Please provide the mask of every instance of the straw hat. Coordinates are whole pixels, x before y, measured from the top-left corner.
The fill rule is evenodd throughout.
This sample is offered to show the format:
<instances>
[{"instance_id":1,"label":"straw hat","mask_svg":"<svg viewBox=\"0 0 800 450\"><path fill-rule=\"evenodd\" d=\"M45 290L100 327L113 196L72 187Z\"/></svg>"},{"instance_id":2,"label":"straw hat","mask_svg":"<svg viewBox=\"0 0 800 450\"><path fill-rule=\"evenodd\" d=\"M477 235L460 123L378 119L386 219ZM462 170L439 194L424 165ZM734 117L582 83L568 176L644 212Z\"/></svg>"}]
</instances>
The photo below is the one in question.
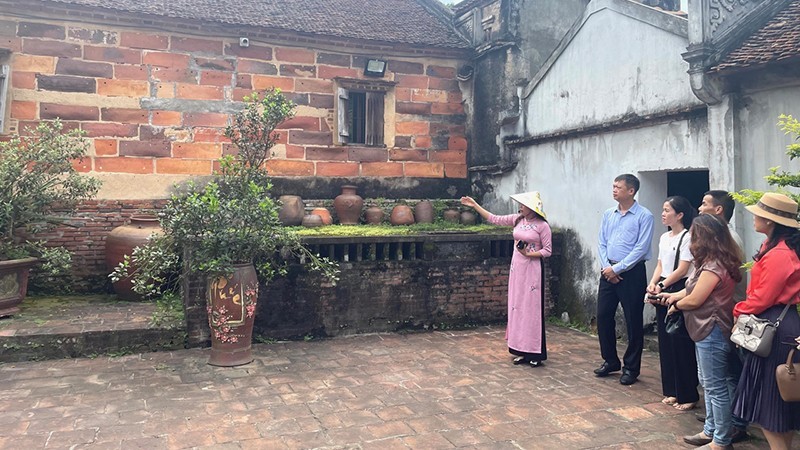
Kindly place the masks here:
<instances>
[{"instance_id":1,"label":"straw hat","mask_svg":"<svg viewBox=\"0 0 800 450\"><path fill-rule=\"evenodd\" d=\"M529 208L546 220L546 215L543 208L543 203L541 199L540 195L538 191L533 191L531 192L514 194L509 196L514 200L523 205Z\"/></svg>"},{"instance_id":2,"label":"straw hat","mask_svg":"<svg viewBox=\"0 0 800 450\"><path fill-rule=\"evenodd\" d=\"M800 222L797 221L798 205L794 200L784 194L774 193L766 193L761 198L757 204L745 207L750 212L755 215L775 222L788 227L796 228L800 228Z\"/></svg>"}]
</instances>

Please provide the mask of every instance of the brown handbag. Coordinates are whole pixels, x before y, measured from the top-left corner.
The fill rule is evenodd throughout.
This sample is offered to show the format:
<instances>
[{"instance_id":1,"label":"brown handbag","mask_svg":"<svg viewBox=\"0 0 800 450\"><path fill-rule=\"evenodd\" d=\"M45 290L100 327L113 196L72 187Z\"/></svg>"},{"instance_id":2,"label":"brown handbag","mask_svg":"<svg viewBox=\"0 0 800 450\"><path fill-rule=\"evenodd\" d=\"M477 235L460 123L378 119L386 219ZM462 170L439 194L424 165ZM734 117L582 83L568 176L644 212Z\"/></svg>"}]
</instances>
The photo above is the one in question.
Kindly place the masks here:
<instances>
[{"instance_id":1,"label":"brown handbag","mask_svg":"<svg viewBox=\"0 0 800 450\"><path fill-rule=\"evenodd\" d=\"M788 355L786 363L776 367L776 378L781 398L786 402L796 402L800 401L800 376L796 373L793 361L793 357L796 349L794 345Z\"/></svg>"}]
</instances>

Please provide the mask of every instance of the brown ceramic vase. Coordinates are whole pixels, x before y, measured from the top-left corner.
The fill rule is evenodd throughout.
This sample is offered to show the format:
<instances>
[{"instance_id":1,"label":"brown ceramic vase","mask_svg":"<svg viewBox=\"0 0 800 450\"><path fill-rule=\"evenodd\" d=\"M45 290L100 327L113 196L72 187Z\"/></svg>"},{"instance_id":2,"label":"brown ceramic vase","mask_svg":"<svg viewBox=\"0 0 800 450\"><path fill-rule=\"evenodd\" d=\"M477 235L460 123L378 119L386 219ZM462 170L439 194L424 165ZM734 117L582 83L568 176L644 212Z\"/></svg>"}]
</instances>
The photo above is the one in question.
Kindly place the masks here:
<instances>
[{"instance_id":1,"label":"brown ceramic vase","mask_svg":"<svg viewBox=\"0 0 800 450\"><path fill-rule=\"evenodd\" d=\"M412 210L409 206L405 205L398 205L393 208L390 218L390 222L394 225L410 225L415 223L414 215Z\"/></svg>"},{"instance_id":2,"label":"brown ceramic vase","mask_svg":"<svg viewBox=\"0 0 800 450\"><path fill-rule=\"evenodd\" d=\"M414 211L414 216L416 223L433 223L434 219L434 211L432 202L425 200L420 202L415 206Z\"/></svg>"},{"instance_id":3,"label":"brown ceramic vase","mask_svg":"<svg viewBox=\"0 0 800 450\"><path fill-rule=\"evenodd\" d=\"M334 222L331 215L327 208L319 207L320 208L315 208L311 210L310 215L318 215L321 219L323 225L330 225Z\"/></svg>"},{"instance_id":4,"label":"brown ceramic vase","mask_svg":"<svg viewBox=\"0 0 800 450\"><path fill-rule=\"evenodd\" d=\"M105 257L107 269L110 273L123 261L125 256L132 254L134 248L145 245L151 235L158 235L163 233L158 218L153 215L135 215L130 218L130 223L114 228L109 234L106 239ZM142 300L142 297L134 292L132 280L128 277L113 283L114 292L122 299L132 301ZM135 272L136 267L132 265L129 269L129 273Z\"/></svg>"},{"instance_id":5,"label":"brown ceramic vase","mask_svg":"<svg viewBox=\"0 0 800 450\"><path fill-rule=\"evenodd\" d=\"M212 345L208 364L216 366L229 367L247 364L253 361L251 349L252 345L252 336L258 296L258 282L254 265L248 263L235 265L233 274L209 279L208 286L207 309Z\"/></svg>"},{"instance_id":6,"label":"brown ceramic vase","mask_svg":"<svg viewBox=\"0 0 800 450\"><path fill-rule=\"evenodd\" d=\"M461 218L461 216L458 210L452 209L448 209L443 212L443 220L447 222L455 223L459 223Z\"/></svg>"},{"instance_id":7,"label":"brown ceramic vase","mask_svg":"<svg viewBox=\"0 0 800 450\"><path fill-rule=\"evenodd\" d=\"M19 307L26 295L30 268L34 266L39 260L39 258L27 258L12 260L0 261L0 317L11 316L21 311Z\"/></svg>"},{"instance_id":8,"label":"brown ceramic vase","mask_svg":"<svg viewBox=\"0 0 800 450\"><path fill-rule=\"evenodd\" d=\"M359 223L363 201L362 197L356 194L357 186L346 185L342 187L342 193L334 199L334 207L340 224L351 225Z\"/></svg>"},{"instance_id":9,"label":"brown ceramic vase","mask_svg":"<svg viewBox=\"0 0 800 450\"><path fill-rule=\"evenodd\" d=\"M310 214L303 217L302 226L310 228L323 226L324 224L323 219L317 214Z\"/></svg>"},{"instance_id":10,"label":"brown ceramic vase","mask_svg":"<svg viewBox=\"0 0 800 450\"><path fill-rule=\"evenodd\" d=\"M466 225L475 225L477 222L477 218L476 214L470 211L465 211L461 212L460 217L461 224Z\"/></svg>"},{"instance_id":11,"label":"brown ceramic vase","mask_svg":"<svg viewBox=\"0 0 800 450\"><path fill-rule=\"evenodd\" d=\"M305 212L305 207L301 197L293 195L284 195L279 197L279 201L282 203L279 211L279 219L282 224L286 226L296 226L301 225Z\"/></svg>"},{"instance_id":12,"label":"brown ceramic vase","mask_svg":"<svg viewBox=\"0 0 800 450\"><path fill-rule=\"evenodd\" d=\"M382 223L384 218L384 210L377 206L373 206L366 209L365 214L365 220L367 224L373 224L373 225Z\"/></svg>"}]
</instances>

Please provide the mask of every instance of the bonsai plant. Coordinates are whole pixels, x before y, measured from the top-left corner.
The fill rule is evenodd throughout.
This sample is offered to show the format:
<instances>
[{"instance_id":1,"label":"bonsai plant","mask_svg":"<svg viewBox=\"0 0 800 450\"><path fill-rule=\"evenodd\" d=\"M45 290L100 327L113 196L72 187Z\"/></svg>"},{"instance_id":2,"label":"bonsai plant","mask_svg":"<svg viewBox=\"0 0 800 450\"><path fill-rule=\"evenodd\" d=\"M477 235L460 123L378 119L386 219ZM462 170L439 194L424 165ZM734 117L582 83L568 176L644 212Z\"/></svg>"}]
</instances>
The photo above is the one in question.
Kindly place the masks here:
<instances>
[{"instance_id":1,"label":"bonsai plant","mask_svg":"<svg viewBox=\"0 0 800 450\"><path fill-rule=\"evenodd\" d=\"M64 273L69 269L71 260L70 254L66 249L49 247L37 235L60 224L65 224L68 216L74 213L79 203L93 197L98 191L100 184L99 180L79 174L73 164L85 157L88 145L80 130L64 131L60 120L40 123L37 128L26 130L27 136L14 135L6 142L0 143L0 281L0 285L17 291L14 296L9 292L2 292L0 306L0 316L14 314L26 293L29 268L40 261L43 273L53 276Z\"/></svg>"},{"instance_id":2,"label":"bonsai plant","mask_svg":"<svg viewBox=\"0 0 800 450\"><path fill-rule=\"evenodd\" d=\"M274 129L282 122L292 116L293 104L277 90L269 90L262 96L254 95L246 97L244 109L235 115L225 134L238 149L238 154L221 158L219 170L205 186L191 183L170 199L160 215L163 235L152 238L146 246L134 250L132 257L119 266L111 278L132 275L135 290L141 294L154 294L166 279L164 274L182 267L183 274L198 274L207 278L209 325L211 329L212 349L209 364L225 366L241 365L252 361L250 349L259 282L267 282L277 274L284 273L287 260L293 256L307 262L312 270L322 270L334 283L338 274L336 265L308 251L292 231L282 225L278 218L280 204L269 196L272 186L264 163L272 156L270 152L277 139ZM138 269L137 273L127 274L131 260Z\"/></svg>"}]
</instances>

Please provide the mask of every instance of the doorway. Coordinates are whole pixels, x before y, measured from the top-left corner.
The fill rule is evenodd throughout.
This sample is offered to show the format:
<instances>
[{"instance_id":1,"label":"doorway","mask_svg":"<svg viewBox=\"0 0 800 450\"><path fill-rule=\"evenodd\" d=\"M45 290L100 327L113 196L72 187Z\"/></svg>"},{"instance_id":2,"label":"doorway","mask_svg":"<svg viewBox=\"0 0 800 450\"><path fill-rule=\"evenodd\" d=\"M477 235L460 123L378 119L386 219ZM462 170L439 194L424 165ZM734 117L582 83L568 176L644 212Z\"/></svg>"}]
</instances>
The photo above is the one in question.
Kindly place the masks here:
<instances>
[{"instance_id":1,"label":"doorway","mask_svg":"<svg viewBox=\"0 0 800 450\"><path fill-rule=\"evenodd\" d=\"M667 172L667 196L683 196L696 208L701 204L704 193L709 190L709 174L708 170L698 170L694 171Z\"/></svg>"}]
</instances>

